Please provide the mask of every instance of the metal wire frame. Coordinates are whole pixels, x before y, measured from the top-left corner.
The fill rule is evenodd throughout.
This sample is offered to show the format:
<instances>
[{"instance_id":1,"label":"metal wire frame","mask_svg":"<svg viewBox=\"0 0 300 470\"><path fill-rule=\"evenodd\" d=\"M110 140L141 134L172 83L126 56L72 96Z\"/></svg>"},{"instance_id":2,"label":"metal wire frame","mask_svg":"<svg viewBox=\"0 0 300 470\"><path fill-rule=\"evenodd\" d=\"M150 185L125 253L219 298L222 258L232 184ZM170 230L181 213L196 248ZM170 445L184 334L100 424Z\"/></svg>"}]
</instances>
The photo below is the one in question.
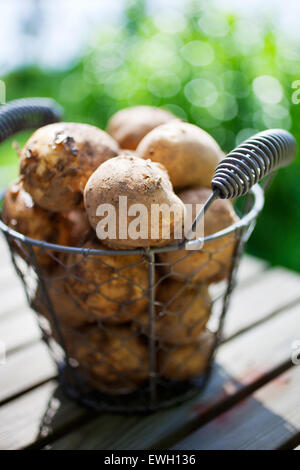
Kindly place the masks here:
<instances>
[{"instance_id":1,"label":"metal wire frame","mask_svg":"<svg viewBox=\"0 0 300 470\"><path fill-rule=\"evenodd\" d=\"M41 290L42 301L49 313L55 333L49 334L40 323L44 339L47 343L58 365L60 382L65 393L73 399L85 405L96 409L120 412L149 412L176 404L197 394L205 385L209 378L216 349L221 339L224 321L229 305L230 297L235 284L235 278L239 260L245 243L253 229L256 219L263 206L264 200L263 190L256 184L249 193L250 210L242 216L240 220L226 229L206 237L201 241L207 246L214 241L222 239L229 235L234 235L236 242L233 261L229 271L229 275L225 291L223 295L223 303L219 320L219 325L215 332L214 341L204 372L196 379L181 382L162 379L157 371L156 357L157 349L157 341L155 327L155 312L156 306L155 289L160 281L155 282L155 269L159 263L155 260L159 254L177 250L182 250L187 247L181 244L158 248L127 250L93 249L62 246L39 241L27 237L15 231L6 225L0 219L0 228L5 235L10 246L13 262L18 274L24 285L28 300L32 304L24 275L16 260L18 256L14 247L14 243L20 243L28 252L27 262L32 266L37 276ZM147 264L148 268L148 309L150 330L148 347L150 366L148 383L129 395L119 396L113 396L86 388L85 380L77 369L72 367L72 354L68 352L68 346L65 342L60 322L56 315L49 293L49 286L38 263L35 251L36 247L51 253L74 254L80 258L111 256L141 255ZM53 336L57 339L64 352L65 358L53 348ZM194 245L194 240L186 243Z\"/></svg>"}]
</instances>

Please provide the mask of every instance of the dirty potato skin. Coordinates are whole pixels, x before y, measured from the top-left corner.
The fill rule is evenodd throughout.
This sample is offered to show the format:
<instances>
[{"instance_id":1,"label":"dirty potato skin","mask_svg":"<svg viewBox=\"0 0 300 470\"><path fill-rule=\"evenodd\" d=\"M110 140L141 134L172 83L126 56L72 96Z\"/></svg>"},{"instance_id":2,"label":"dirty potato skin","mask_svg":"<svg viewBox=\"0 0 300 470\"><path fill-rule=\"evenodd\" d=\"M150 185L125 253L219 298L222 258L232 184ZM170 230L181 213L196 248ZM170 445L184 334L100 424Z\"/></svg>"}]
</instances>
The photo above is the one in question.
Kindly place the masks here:
<instances>
[{"instance_id":1,"label":"dirty potato skin","mask_svg":"<svg viewBox=\"0 0 300 470\"><path fill-rule=\"evenodd\" d=\"M107 127L107 131L119 144L122 149L135 150L142 138L154 128L171 120L178 119L175 115L161 108L149 106L135 106L137 107L126 108L119 111L112 116L109 121Z\"/></svg>"},{"instance_id":2,"label":"dirty potato skin","mask_svg":"<svg viewBox=\"0 0 300 470\"><path fill-rule=\"evenodd\" d=\"M65 217L70 221L71 225L71 234L72 246L79 247L85 241L88 235L92 229L89 223L87 215L84 209L77 209L64 214Z\"/></svg>"},{"instance_id":3,"label":"dirty potato skin","mask_svg":"<svg viewBox=\"0 0 300 470\"><path fill-rule=\"evenodd\" d=\"M8 188L4 197L2 216L3 221L10 227L21 234L39 241L44 241L55 244L64 245L68 245L72 244L72 222L62 215L57 213L50 212L40 208L34 202L31 196L24 190L22 181L19 179ZM55 265L56 261L48 254L37 247L33 247L38 264L43 268L49 268ZM19 254L24 257L22 250L16 246Z\"/></svg>"},{"instance_id":4,"label":"dirty potato skin","mask_svg":"<svg viewBox=\"0 0 300 470\"><path fill-rule=\"evenodd\" d=\"M161 261L171 264L165 267L166 272L172 272L172 276L183 281L187 279L194 282L217 282L228 277L231 266L236 244L235 234L233 233L219 239L205 243L201 250L178 250L159 254ZM210 207L206 213L204 219L204 235L207 236L217 232L226 228L239 220L230 201L225 199L217 199ZM180 192L179 196L183 203L193 205L193 217L196 217L196 204L204 204L212 192L206 188L195 188Z\"/></svg>"},{"instance_id":5,"label":"dirty potato skin","mask_svg":"<svg viewBox=\"0 0 300 470\"><path fill-rule=\"evenodd\" d=\"M170 179L175 189L185 188L191 186L202 186L209 187L212 179L215 168L224 156L222 151L216 141L207 133L197 126L192 124L178 121L174 121L157 127L147 134L138 145L136 152L139 157L157 162L163 164L169 173Z\"/></svg>"},{"instance_id":6,"label":"dirty potato skin","mask_svg":"<svg viewBox=\"0 0 300 470\"><path fill-rule=\"evenodd\" d=\"M181 233L185 214L185 206L175 194L167 173L161 165L150 161L141 159L127 153L123 153L119 156L104 163L94 172L88 181L84 193L84 202L90 223L95 230L99 238L98 224L104 219L96 214L97 208L103 204L110 204L115 208L116 218L116 229L115 238L111 237L101 240L105 245L117 249L127 249L140 247L161 246L169 244L177 238L177 230ZM129 209L136 204L144 205L145 216L141 216L140 228L143 232L141 237L134 239L130 232L131 223L140 215L135 213L132 217ZM169 220L165 215L161 217L152 216L151 208L155 205L157 207L163 203L168 210L172 206L176 211L171 211ZM122 212L119 208L119 196L127 196L127 210L123 219ZM121 236L120 231L127 227L125 236ZM152 226L156 232L153 237Z\"/></svg>"},{"instance_id":7,"label":"dirty potato skin","mask_svg":"<svg viewBox=\"0 0 300 470\"><path fill-rule=\"evenodd\" d=\"M53 312L58 322L59 328L81 328L87 325L95 323L97 319L86 309L82 308L67 292L66 285L68 283L68 279L62 269L58 269L46 282L47 291ZM36 311L47 319L50 325L53 336L57 339L57 334L50 311L45 304L45 299L41 285L38 285L34 298L32 302L32 306Z\"/></svg>"},{"instance_id":8,"label":"dirty potato skin","mask_svg":"<svg viewBox=\"0 0 300 470\"><path fill-rule=\"evenodd\" d=\"M142 256L138 255L111 256L109 255L91 255L84 257L80 254L70 254L66 259L66 263L69 269L69 276L66 288L68 292L82 308L87 310L98 319L111 324L125 323L131 320L142 312L147 306L148 273L147 265L143 260ZM99 241L88 241L81 247L93 249L106 249Z\"/></svg>"},{"instance_id":9,"label":"dirty potato skin","mask_svg":"<svg viewBox=\"0 0 300 470\"><path fill-rule=\"evenodd\" d=\"M205 330L197 343L181 346L170 346L160 350L158 356L158 368L161 375L170 380L181 381L185 381L201 375L206 369L214 344L215 336L209 330Z\"/></svg>"},{"instance_id":10,"label":"dirty potato skin","mask_svg":"<svg viewBox=\"0 0 300 470\"><path fill-rule=\"evenodd\" d=\"M79 362L78 370L83 374L90 385L104 393L115 394L124 394L132 392L140 385L148 379L149 375L149 356L148 347L138 335L127 325L112 326L108 329L97 327L87 327L79 332L67 330L64 330L64 340L70 355Z\"/></svg>"},{"instance_id":11,"label":"dirty potato skin","mask_svg":"<svg viewBox=\"0 0 300 470\"><path fill-rule=\"evenodd\" d=\"M190 344L196 342L203 331L210 316L211 302L207 285L198 286L189 284L185 285L178 281L169 278L161 283L157 288L156 301L157 306L156 310L155 329L156 339L167 344L179 345ZM139 328L145 335L149 334L149 314L146 312L135 320Z\"/></svg>"},{"instance_id":12,"label":"dirty potato skin","mask_svg":"<svg viewBox=\"0 0 300 470\"><path fill-rule=\"evenodd\" d=\"M37 205L45 209L55 212L65 212L78 208L82 203L82 192L89 177L96 168L107 159L114 157L118 154L119 150L118 144L105 132L91 125L76 123L55 123L40 128L32 135L21 152L20 161L20 172L24 182L24 188L33 198Z\"/></svg>"}]
</instances>

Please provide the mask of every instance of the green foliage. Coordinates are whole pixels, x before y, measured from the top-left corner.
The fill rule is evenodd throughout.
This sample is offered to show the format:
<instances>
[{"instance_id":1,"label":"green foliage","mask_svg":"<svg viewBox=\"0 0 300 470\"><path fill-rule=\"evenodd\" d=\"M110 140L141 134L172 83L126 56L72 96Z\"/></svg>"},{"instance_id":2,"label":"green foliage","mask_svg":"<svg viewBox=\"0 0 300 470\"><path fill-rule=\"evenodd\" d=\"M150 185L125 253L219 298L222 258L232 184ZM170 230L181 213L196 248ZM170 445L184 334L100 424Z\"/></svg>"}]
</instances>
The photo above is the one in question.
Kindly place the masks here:
<instances>
[{"instance_id":1,"label":"green foliage","mask_svg":"<svg viewBox=\"0 0 300 470\"><path fill-rule=\"evenodd\" d=\"M251 24L233 15L221 15L211 9L199 7L199 2L187 2L185 15L169 12L154 18L147 15L144 0L130 1L125 11L123 25L102 27L89 48L73 67L65 71L43 70L34 67L18 70L5 77L8 100L26 96L51 96L65 107L65 120L88 122L103 128L111 115L120 108L141 104L150 104L167 108L179 116L202 127L214 136L224 150L229 151L238 143L259 130L280 127L288 129L298 138L300 130L300 105L292 104L292 82L300 77L300 64L292 46L277 38L272 28L262 22ZM300 271L300 249L299 245L300 221L300 157L288 168L280 171L267 197L266 206L249 245L249 251L276 264L281 264ZM6 165L17 162L14 152L5 143L0 150L0 165Z\"/></svg>"}]
</instances>

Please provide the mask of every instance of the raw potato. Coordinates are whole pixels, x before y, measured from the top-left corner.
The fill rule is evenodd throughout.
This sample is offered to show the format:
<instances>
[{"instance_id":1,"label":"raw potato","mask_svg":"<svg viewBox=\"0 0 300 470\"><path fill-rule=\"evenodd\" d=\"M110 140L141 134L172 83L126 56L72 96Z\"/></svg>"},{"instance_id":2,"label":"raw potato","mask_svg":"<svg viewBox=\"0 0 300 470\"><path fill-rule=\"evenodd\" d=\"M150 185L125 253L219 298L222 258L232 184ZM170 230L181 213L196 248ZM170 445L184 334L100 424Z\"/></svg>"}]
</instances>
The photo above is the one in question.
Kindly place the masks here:
<instances>
[{"instance_id":1,"label":"raw potato","mask_svg":"<svg viewBox=\"0 0 300 470\"><path fill-rule=\"evenodd\" d=\"M86 378L89 384L102 392L112 394L123 394L132 392L149 377L149 355L148 348L141 338L127 325L111 327L107 329L96 327L89 327L78 332L68 330L64 331L64 340L71 356L78 361L79 365L78 369Z\"/></svg>"},{"instance_id":2,"label":"raw potato","mask_svg":"<svg viewBox=\"0 0 300 470\"><path fill-rule=\"evenodd\" d=\"M82 245L85 240L91 231L91 227L89 223L87 215L84 209L78 209L70 212L65 215L71 223L72 227L71 233L72 245L77 247Z\"/></svg>"},{"instance_id":3,"label":"raw potato","mask_svg":"<svg viewBox=\"0 0 300 470\"><path fill-rule=\"evenodd\" d=\"M182 346L170 347L160 351L158 357L158 365L160 374L169 380L184 381L201 375L205 370L208 364L209 359L213 349L215 336L207 329L202 335L198 343Z\"/></svg>"},{"instance_id":4,"label":"raw potato","mask_svg":"<svg viewBox=\"0 0 300 470\"><path fill-rule=\"evenodd\" d=\"M33 202L32 198L23 188L22 181L18 180L9 187L5 194L2 215L3 221L14 230L26 236L39 241L62 245L69 245L73 243L72 236L72 222L62 215L57 213L50 212L40 208ZM33 247L38 264L44 268L48 268L56 264L56 260L46 252L37 247ZM15 242L15 246L19 254L26 258L27 248L21 243L17 246L18 242Z\"/></svg>"},{"instance_id":5,"label":"raw potato","mask_svg":"<svg viewBox=\"0 0 300 470\"><path fill-rule=\"evenodd\" d=\"M24 180L24 187L33 198L36 204L45 209L55 212L65 212L78 208L82 203L82 194L86 183L89 177L98 166L106 160L116 156L119 151L118 144L105 132L93 126L87 124L71 123L55 123L40 128L32 135L21 152L20 165L20 172Z\"/></svg>"},{"instance_id":6,"label":"raw potato","mask_svg":"<svg viewBox=\"0 0 300 470\"><path fill-rule=\"evenodd\" d=\"M107 131L119 144L122 149L135 150L143 137L156 127L171 120L178 119L172 113L160 108L149 106L135 106L137 107L126 108L119 111L112 116L108 122Z\"/></svg>"},{"instance_id":7,"label":"raw potato","mask_svg":"<svg viewBox=\"0 0 300 470\"><path fill-rule=\"evenodd\" d=\"M159 254L162 261L171 265L165 266L165 270L172 273L172 276L182 280L188 279L194 282L217 282L227 277L229 274L236 244L236 238L234 233L233 233L219 239L206 243L201 250L178 250ZM206 214L204 220L204 231L205 237L224 229L239 220L230 201L223 199L218 199L211 205ZM193 216L196 216L195 204L204 204L212 192L205 188L194 188L179 193L179 196L185 204L193 204Z\"/></svg>"},{"instance_id":8,"label":"raw potato","mask_svg":"<svg viewBox=\"0 0 300 470\"><path fill-rule=\"evenodd\" d=\"M187 123L178 121L174 121L160 126L148 133L139 144L137 150L137 156L163 164L167 170L174 188L178 189L190 186L201 186L210 187L215 168L224 156L222 151L217 143L210 135L200 128L194 125Z\"/></svg>"},{"instance_id":9,"label":"raw potato","mask_svg":"<svg viewBox=\"0 0 300 470\"><path fill-rule=\"evenodd\" d=\"M87 310L79 306L79 304L68 294L65 286L69 282L68 279L63 277L63 270L58 270L53 278L47 279L46 284L47 291L53 312L58 322L59 329L66 327L75 328L80 328L89 324L95 323L97 319L90 314ZM47 319L50 325L53 336L57 338L56 331L51 314L45 303L45 298L41 287L39 284L35 297L32 302L32 307Z\"/></svg>"},{"instance_id":10,"label":"raw potato","mask_svg":"<svg viewBox=\"0 0 300 470\"><path fill-rule=\"evenodd\" d=\"M115 249L124 249L140 247L161 246L170 244L177 236L180 240L185 213L185 206L175 194L167 173L161 165L132 156L125 153L104 163L94 172L87 183L84 193L84 200L85 206L91 226L95 229L99 238L98 224L103 218L95 213L97 209L101 204L111 204L115 210L116 216L116 233L106 239L102 239L103 243ZM136 231L138 238L133 238L131 229L132 224L139 214L130 215L130 207L136 204L143 205L145 216L141 215L139 227ZM165 214L161 217L151 216L152 208L163 203L167 209L173 208L169 218ZM122 217L123 211L119 210L119 196L126 196L128 209ZM156 231L155 236L151 236L151 225ZM121 229L125 231L124 237L120 234ZM179 236L176 234L179 229Z\"/></svg>"},{"instance_id":11,"label":"raw potato","mask_svg":"<svg viewBox=\"0 0 300 470\"><path fill-rule=\"evenodd\" d=\"M125 323L131 320L142 312L147 307L148 299L148 268L141 255L121 255L117 256L107 255L90 255L85 257L80 254L71 254L67 257L66 262L69 268L69 278L66 284L66 289L71 296L75 299L82 308L87 310L96 317L101 320L111 323ZM87 241L82 248L99 249L105 249L105 247L97 241Z\"/></svg>"},{"instance_id":12,"label":"raw potato","mask_svg":"<svg viewBox=\"0 0 300 470\"><path fill-rule=\"evenodd\" d=\"M156 339L167 344L181 345L196 342L203 331L210 316L211 302L207 285L185 285L173 279L167 279L161 283L157 290L156 298L157 302L155 326L155 331ZM137 318L136 322L144 334L149 334L149 315L146 311L142 316Z\"/></svg>"}]
</instances>

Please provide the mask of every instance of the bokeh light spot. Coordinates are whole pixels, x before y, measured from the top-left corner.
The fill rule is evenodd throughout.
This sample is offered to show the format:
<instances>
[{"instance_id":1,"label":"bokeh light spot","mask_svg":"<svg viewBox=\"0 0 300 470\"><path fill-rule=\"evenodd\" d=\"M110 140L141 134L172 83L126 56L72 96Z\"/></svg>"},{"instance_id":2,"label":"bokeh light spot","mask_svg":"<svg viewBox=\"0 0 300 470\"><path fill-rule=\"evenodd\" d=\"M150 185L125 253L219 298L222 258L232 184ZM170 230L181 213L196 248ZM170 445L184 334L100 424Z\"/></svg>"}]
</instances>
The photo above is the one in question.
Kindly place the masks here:
<instances>
[{"instance_id":1,"label":"bokeh light spot","mask_svg":"<svg viewBox=\"0 0 300 470\"><path fill-rule=\"evenodd\" d=\"M102 45L98 55L96 53L93 59L96 70L103 71L103 70L108 71L112 71L116 69L123 64L125 54L123 48L118 44L111 42L110 44L106 43Z\"/></svg>"},{"instance_id":2,"label":"bokeh light spot","mask_svg":"<svg viewBox=\"0 0 300 470\"><path fill-rule=\"evenodd\" d=\"M209 36L216 37L221 37L226 36L229 30L228 23L225 17L211 12L204 12L198 21L198 23L203 32Z\"/></svg>"},{"instance_id":3,"label":"bokeh light spot","mask_svg":"<svg viewBox=\"0 0 300 470\"><path fill-rule=\"evenodd\" d=\"M279 81L274 77L267 75L261 75L263 76L256 77L253 82L253 90L255 94L259 100L265 103L274 104L280 102L283 96L283 92L282 87Z\"/></svg>"},{"instance_id":4,"label":"bokeh light spot","mask_svg":"<svg viewBox=\"0 0 300 470\"><path fill-rule=\"evenodd\" d=\"M265 113L272 117L279 119L283 119L287 117L289 115L289 111L286 107L279 104L265 104L263 109Z\"/></svg>"},{"instance_id":5,"label":"bokeh light spot","mask_svg":"<svg viewBox=\"0 0 300 470\"><path fill-rule=\"evenodd\" d=\"M181 49L181 53L186 61L195 66L204 66L210 64L214 59L214 51L212 47L208 44L202 41L196 40L188 43Z\"/></svg>"},{"instance_id":6,"label":"bokeh light spot","mask_svg":"<svg viewBox=\"0 0 300 470\"><path fill-rule=\"evenodd\" d=\"M223 93L218 96L218 98L214 104L208 108L208 112L214 117L222 121L227 121L231 120L237 116L238 110L238 105L236 100L234 96L228 93Z\"/></svg>"},{"instance_id":7,"label":"bokeh light spot","mask_svg":"<svg viewBox=\"0 0 300 470\"><path fill-rule=\"evenodd\" d=\"M158 34L150 40L142 42L136 54L131 59L140 65L141 68L149 69L154 71L157 70L165 69L167 64L168 69L177 72L182 68L182 61L178 54L177 50L182 46L181 41L178 41L172 36L167 37L162 34Z\"/></svg>"},{"instance_id":8,"label":"bokeh light spot","mask_svg":"<svg viewBox=\"0 0 300 470\"><path fill-rule=\"evenodd\" d=\"M216 101L218 96L218 92L214 84L207 80L203 79L195 79L186 84L184 90L185 96L189 102L197 106L202 107L208 107L213 105Z\"/></svg>"},{"instance_id":9,"label":"bokeh light spot","mask_svg":"<svg viewBox=\"0 0 300 470\"><path fill-rule=\"evenodd\" d=\"M261 46L261 32L262 34L261 28L259 24L252 21L249 21L245 19L239 19L239 20L236 26L235 35L235 40L238 47L242 50L247 51L257 45Z\"/></svg>"},{"instance_id":10,"label":"bokeh light spot","mask_svg":"<svg viewBox=\"0 0 300 470\"><path fill-rule=\"evenodd\" d=\"M267 128L282 128L288 130L290 129L291 125L291 118L289 114L283 117L281 116L269 116L271 115L263 111L262 118L264 123Z\"/></svg>"},{"instance_id":11,"label":"bokeh light spot","mask_svg":"<svg viewBox=\"0 0 300 470\"><path fill-rule=\"evenodd\" d=\"M171 34L175 34L180 32L184 30L186 26L186 21L184 17L181 12L174 10L166 12L162 12L158 15L154 17L154 22L157 28L161 31L165 33Z\"/></svg>"}]
</instances>

